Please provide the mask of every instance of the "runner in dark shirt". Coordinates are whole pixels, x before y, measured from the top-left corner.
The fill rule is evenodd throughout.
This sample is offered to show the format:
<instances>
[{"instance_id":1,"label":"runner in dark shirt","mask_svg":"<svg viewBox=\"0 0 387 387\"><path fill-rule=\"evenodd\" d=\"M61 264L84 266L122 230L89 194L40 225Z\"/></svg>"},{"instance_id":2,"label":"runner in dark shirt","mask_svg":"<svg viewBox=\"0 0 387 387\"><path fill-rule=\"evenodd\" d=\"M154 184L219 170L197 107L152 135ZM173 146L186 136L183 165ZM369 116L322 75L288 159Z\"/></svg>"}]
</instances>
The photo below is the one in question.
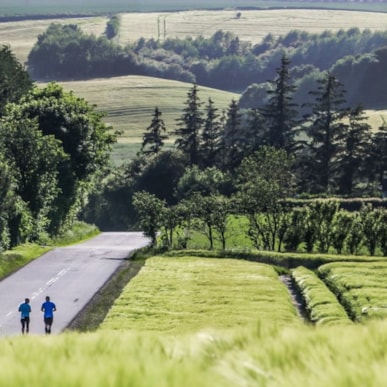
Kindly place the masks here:
<instances>
[{"instance_id":1,"label":"runner in dark shirt","mask_svg":"<svg viewBox=\"0 0 387 387\"><path fill-rule=\"evenodd\" d=\"M47 295L46 300L43 304L42 303L41 310L44 314L45 331L46 335L51 333L51 327L53 322L53 318L54 316L53 312L56 311L56 305L52 302L50 301L50 297L48 296Z\"/></svg>"}]
</instances>

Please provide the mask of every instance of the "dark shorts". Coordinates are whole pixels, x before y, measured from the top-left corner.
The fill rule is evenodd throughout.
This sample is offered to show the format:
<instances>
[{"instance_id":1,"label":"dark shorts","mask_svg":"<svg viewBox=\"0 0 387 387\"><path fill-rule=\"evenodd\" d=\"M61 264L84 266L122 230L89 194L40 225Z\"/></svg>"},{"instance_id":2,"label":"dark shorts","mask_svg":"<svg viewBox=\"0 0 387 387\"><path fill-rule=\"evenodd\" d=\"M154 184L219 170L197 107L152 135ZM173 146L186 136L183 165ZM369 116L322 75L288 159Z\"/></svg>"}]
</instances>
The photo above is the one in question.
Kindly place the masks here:
<instances>
[{"instance_id":1,"label":"dark shorts","mask_svg":"<svg viewBox=\"0 0 387 387\"><path fill-rule=\"evenodd\" d=\"M21 318L21 322L24 326L24 324L28 324L30 321L30 317L23 317L25 318Z\"/></svg>"},{"instance_id":2,"label":"dark shorts","mask_svg":"<svg viewBox=\"0 0 387 387\"><path fill-rule=\"evenodd\" d=\"M48 325L52 325L53 321L53 317L44 317L44 323Z\"/></svg>"}]
</instances>

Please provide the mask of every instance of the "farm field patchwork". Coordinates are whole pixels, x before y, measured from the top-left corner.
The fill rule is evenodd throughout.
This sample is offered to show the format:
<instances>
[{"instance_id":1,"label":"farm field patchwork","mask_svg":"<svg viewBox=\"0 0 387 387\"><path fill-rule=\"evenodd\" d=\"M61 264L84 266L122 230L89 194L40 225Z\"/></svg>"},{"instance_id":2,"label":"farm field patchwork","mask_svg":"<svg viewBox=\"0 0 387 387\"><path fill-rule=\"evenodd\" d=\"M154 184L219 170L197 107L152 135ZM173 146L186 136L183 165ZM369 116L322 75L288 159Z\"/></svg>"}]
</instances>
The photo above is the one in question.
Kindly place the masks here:
<instances>
[{"instance_id":1,"label":"farm field patchwork","mask_svg":"<svg viewBox=\"0 0 387 387\"><path fill-rule=\"evenodd\" d=\"M245 261L228 259L211 259L192 257L171 258L165 257L154 257L148 259L137 276L131 280L113 306L101 326L101 330L112 330L151 331L171 335L206 330L223 330L254 326L268 323L280 326L302 324L292 303L287 289L272 266Z\"/></svg>"},{"instance_id":2,"label":"farm field patchwork","mask_svg":"<svg viewBox=\"0 0 387 387\"><path fill-rule=\"evenodd\" d=\"M0 384L10 387L52 385L63 387L81 386L114 387L133 385L140 387L158 386L165 387L259 386L306 387L362 387L366 386L383 387L387 376L387 364L385 360L385 349L387 345L387 321L366 321L362 324L339 324L311 326L301 322L292 309L287 291L273 267L247 261L228 259L203 259L189 256L180 258L155 257L148 259L142 270L128 285L97 332L80 334L66 332L60 335L44 336L20 336L0 340L0 356L2 364ZM380 269L385 277L385 266L368 263L329 264L322 267L333 269L339 278L341 268L348 273L362 267L358 274ZM373 274L365 274L365 282L378 283Z\"/></svg>"},{"instance_id":3,"label":"farm field patchwork","mask_svg":"<svg viewBox=\"0 0 387 387\"><path fill-rule=\"evenodd\" d=\"M231 9L215 11L194 10L182 12L164 13L121 13L121 25L119 37L120 44L132 43L141 37L157 39L195 37L201 36L210 37L218 30L229 31L238 36L241 41L247 41L257 45L266 35L271 34L275 37L285 35L292 30L302 30L312 33L320 33L326 30L336 31L356 27L361 30L368 29L372 31L385 30L387 25L387 13L372 13L353 11L333 10L287 9L265 10L243 10L240 17L236 17L236 11Z\"/></svg>"}]
</instances>

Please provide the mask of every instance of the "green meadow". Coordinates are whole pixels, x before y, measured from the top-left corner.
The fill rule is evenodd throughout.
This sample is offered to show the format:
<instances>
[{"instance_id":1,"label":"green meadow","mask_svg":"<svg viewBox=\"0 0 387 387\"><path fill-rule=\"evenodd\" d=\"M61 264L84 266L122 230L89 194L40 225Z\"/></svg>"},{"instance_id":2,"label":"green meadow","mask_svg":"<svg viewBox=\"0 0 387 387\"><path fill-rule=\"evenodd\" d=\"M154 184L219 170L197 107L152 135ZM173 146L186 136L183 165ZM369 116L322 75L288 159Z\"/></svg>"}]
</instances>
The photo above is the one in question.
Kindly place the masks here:
<instances>
[{"instance_id":1,"label":"green meadow","mask_svg":"<svg viewBox=\"0 0 387 387\"><path fill-rule=\"evenodd\" d=\"M254 326L260 321L273 321L280 326L300 323L286 288L278 279L278 275L272 266L230 259L209 259L193 257L170 258L162 257L154 257L147 260L140 272L127 286L112 307L101 327L102 330L116 330L151 331L173 335L204 330L223 330Z\"/></svg>"},{"instance_id":2,"label":"green meadow","mask_svg":"<svg viewBox=\"0 0 387 387\"><path fill-rule=\"evenodd\" d=\"M369 320L359 323L344 322L345 316L335 322L331 319L329 323L305 323L297 314L287 289L272 266L243 260L184 256L179 258L157 257L148 258L139 273L127 285L112 307L99 329L92 333L65 333L53 336L20 336L0 340L0 384L12 387L52 385L59 386L138 386L187 387L206 386L324 387L328 386L343 387L384 386L387 375L385 352L387 341L387 320ZM336 302L316 273L298 268L292 274L321 309L326 299L325 317L337 316L337 308L331 308ZM348 273L359 266L359 272L366 273L367 283L377 283L379 276L373 262L366 263L332 264L321 266L326 269L346 268ZM340 282L343 276L336 271L331 280ZM362 290L366 295L371 289L363 286Z\"/></svg>"},{"instance_id":3,"label":"green meadow","mask_svg":"<svg viewBox=\"0 0 387 387\"><path fill-rule=\"evenodd\" d=\"M96 105L98 110L106 114L105 122L121 133L112 154L113 161L117 164L130 160L140 148L143 134L151 123L155 107L159 107L168 132L176 129L176 119L181 116L187 96L187 92L191 88L192 84L170 80L141 76L125 76L111 78L95 79L84 81L57 82L67 91L71 91L77 96L84 98L90 103ZM228 106L233 99L240 99L238 94L205 87L199 87L199 97L205 106L210 97L220 112ZM169 139L166 144L172 145L173 139Z\"/></svg>"}]
</instances>

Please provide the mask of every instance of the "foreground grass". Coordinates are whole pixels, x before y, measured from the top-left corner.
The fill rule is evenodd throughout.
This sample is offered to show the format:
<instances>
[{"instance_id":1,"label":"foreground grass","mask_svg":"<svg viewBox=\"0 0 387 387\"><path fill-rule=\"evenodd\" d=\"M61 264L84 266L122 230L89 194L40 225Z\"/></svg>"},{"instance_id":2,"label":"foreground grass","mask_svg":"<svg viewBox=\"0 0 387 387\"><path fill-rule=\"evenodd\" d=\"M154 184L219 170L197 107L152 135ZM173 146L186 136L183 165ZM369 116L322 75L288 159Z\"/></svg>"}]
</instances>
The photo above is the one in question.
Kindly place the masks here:
<instances>
[{"instance_id":1,"label":"foreground grass","mask_svg":"<svg viewBox=\"0 0 387 387\"><path fill-rule=\"evenodd\" d=\"M211 329L226 330L238 327L255 325L259 320L272 321L279 325L301 323L286 288L282 283L272 266L230 259L206 259L194 257L171 258L154 257L148 259L138 275L126 286L121 295L115 302L101 326L101 330L116 330L153 331L174 334Z\"/></svg>"},{"instance_id":2,"label":"foreground grass","mask_svg":"<svg viewBox=\"0 0 387 387\"><path fill-rule=\"evenodd\" d=\"M194 333L174 337L157 334L106 331L86 334L66 334L51 337L33 336L0 340L0 359L2 366L0 373L0 385L15 387L51 385L59 387L84 386L104 387L108 386L165 387L249 386L318 387L334 386L343 387L385 386L387 375L387 364L385 360L385 349L387 345L387 326L385 321L362 326L312 328L308 326L272 327L259 325L246 329L239 328L227 333L214 332L207 335Z\"/></svg>"}]
</instances>

